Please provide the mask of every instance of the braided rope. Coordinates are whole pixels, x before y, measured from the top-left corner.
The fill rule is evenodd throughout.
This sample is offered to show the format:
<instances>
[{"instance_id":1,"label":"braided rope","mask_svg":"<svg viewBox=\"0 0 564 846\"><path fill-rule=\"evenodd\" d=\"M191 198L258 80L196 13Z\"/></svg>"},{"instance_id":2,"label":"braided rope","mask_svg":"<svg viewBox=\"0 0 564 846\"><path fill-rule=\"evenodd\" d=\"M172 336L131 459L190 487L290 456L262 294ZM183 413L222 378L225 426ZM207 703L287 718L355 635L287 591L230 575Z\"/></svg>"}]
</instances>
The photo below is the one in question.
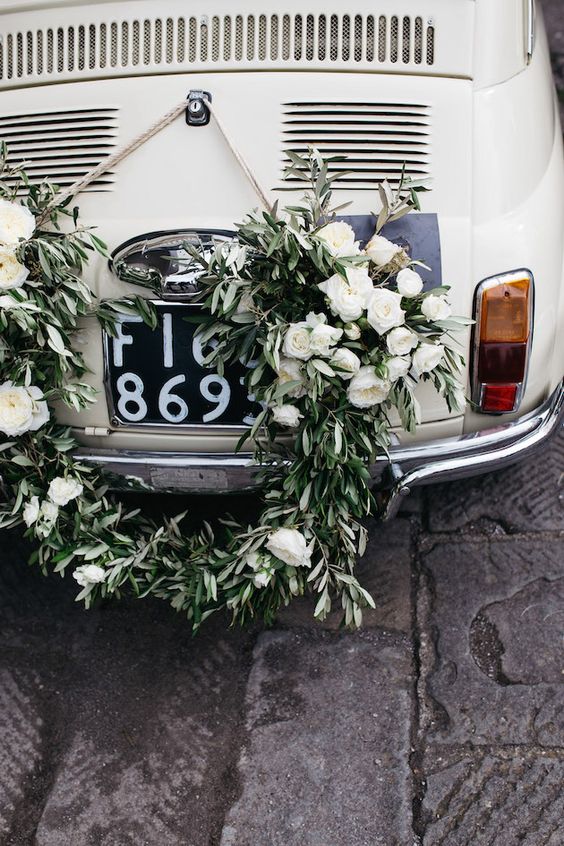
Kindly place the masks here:
<instances>
[{"instance_id":1,"label":"braided rope","mask_svg":"<svg viewBox=\"0 0 564 846\"><path fill-rule=\"evenodd\" d=\"M171 123L187 109L188 101L184 99L172 108L146 130L97 165L56 196L37 219L38 225L43 224L48 217L52 209L80 193L92 182L100 176L113 168L137 149ZM269 209L271 205L264 190L229 136L225 127L209 100L205 97L204 102L212 114L223 137L265 208Z\"/></svg>"}]
</instances>

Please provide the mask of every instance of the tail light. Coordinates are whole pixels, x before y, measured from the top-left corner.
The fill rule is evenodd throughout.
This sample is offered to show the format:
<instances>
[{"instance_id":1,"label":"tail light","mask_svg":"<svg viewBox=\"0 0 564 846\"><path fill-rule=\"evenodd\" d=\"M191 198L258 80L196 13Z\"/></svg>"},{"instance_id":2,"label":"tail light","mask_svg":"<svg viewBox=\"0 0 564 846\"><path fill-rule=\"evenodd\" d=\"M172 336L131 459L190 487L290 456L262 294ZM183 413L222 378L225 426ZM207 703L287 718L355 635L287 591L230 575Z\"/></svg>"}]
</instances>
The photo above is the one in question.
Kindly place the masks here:
<instances>
[{"instance_id":1,"label":"tail light","mask_svg":"<svg viewBox=\"0 0 564 846\"><path fill-rule=\"evenodd\" d=\"M473 399L478 411L495 414L514 412L518 409L525 385L532 337L534 282L532 274L526 270L520 270L486 279L480 283L476 291L473 354Z\"/></svg>"}]
</instances>

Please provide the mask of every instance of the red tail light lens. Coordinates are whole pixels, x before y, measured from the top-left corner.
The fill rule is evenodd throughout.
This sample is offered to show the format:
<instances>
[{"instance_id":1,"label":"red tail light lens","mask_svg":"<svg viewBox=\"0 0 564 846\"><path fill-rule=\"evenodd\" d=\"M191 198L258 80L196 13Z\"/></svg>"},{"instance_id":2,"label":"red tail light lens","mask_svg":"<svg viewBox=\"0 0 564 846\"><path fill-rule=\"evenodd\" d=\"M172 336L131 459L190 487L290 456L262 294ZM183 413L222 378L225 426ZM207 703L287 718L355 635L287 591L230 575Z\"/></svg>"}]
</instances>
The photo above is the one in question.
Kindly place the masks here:
<instances>
[{"instance_id":1,"label":"red tail light lens","mask_svg":"<svg viewBox=\"0 0 564 846\"><path fill-rule=\"evenodd\" d=\"M500 385L487 384L483 386L482 401L482 411L490 413L501 413L513 411L517 397L518 385L514 384Z\"/></svg>"},{"instance_id":2,"label":"red tail light lens","mask_svg":"<svg viewBox=\"0 0 564 846\"><path fill-rule=\"evenodd\" d=\"M521 270L486 279L480 284L476 291L473 376L473 398L478 410L487 413L508 413L516 410L523 392L526 375L532 335L533 301L533 277L529 271Z\"/></svg>"}]
</instances>

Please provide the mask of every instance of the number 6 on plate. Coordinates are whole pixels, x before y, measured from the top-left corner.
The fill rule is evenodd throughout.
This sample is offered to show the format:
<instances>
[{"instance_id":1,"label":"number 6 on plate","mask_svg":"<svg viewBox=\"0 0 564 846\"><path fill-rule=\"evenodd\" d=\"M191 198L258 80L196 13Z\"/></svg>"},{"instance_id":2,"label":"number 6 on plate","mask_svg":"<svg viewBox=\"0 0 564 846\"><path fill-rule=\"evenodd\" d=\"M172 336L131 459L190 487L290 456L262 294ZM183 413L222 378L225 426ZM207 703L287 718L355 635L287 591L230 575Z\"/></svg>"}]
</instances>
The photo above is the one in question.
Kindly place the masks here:
<instances>
[{"instance_id":1,"label":"number 6 on plate","mask_svg":"<svg viewBox=\"0 0 564 846\"><path fill-rule=\"evenodd\" d=\"M178 385L183 384L186 380L185 375L178 375L168 380L163 386L159 394L158 405L160 413L165 420L172 423L179 423L184 421L187 417L189 412L187 404L183 398L176 394L171 393L171 389ZM179 410L175 413L170 410L170 406L177 406Z\"/></svg>"}]
</instances>

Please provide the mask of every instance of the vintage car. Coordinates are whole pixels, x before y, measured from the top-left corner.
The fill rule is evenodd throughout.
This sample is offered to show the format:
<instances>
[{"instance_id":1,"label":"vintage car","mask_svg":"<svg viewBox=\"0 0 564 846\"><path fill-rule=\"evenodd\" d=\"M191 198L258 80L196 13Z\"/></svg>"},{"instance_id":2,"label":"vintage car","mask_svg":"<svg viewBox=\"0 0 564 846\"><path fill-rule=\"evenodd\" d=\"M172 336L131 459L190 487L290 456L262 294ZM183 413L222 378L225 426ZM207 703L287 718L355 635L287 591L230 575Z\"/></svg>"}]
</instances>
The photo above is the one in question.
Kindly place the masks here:
<instances>
[{"instance_id":1,"label":"vintage car","mask_svg":"<svg viewBox=\"0 0 564 846\"><path fill-rule=\"evenodd\" d=\"M450 284L454 313L475 317L476 325L464 335L468 405L465 414L451 414L429 384L419 391L422 419L415 436L399 433L391 455L373 467L375 484L387 494L385 512L389 517L413 486L493 470L532 453L561 424L563 407L564 333L564 168L561 132L541 9L530 0L358 0L353 8L312 0L305 9L295 0L273 3L182 0L3 0L0 12L0 135L9 143L12 161L27 159L33 182L46 178L65 188L143 131L176 103L190 97L186 112L114 168L95 179L79 196L82 216L110 246L111 262L100 257L89 269L89 282L102 299L131 291L135 273L159 274L159 328L154 332L124 316L116 340L104 337L97 323L85 326L82 341L99 401L80 415L61 407L58 418L73 428L85 459L105 467L116 483L156 491L225 492L241 490L253 483L248 452L234 453L235 444L256 410L241 385L241 370L221 376L203 365L203 349L185 315L198 309L198 273L186 263L186 241L205 249L214 239L227 237L257 199L214 116L273 201L297 199L301 183L282 180L288 150L305 151L309 146L348 157L348 174L334 184L339 198L353 202L346 213L359 222L378 209L377 183L385 178L396 184L404 164L412 177L430 179L430 189L404 237L414 256L434 265L427 284L439 278ZM213 103L211 121L204 97Z\"/></svg>"}]
</instances>

